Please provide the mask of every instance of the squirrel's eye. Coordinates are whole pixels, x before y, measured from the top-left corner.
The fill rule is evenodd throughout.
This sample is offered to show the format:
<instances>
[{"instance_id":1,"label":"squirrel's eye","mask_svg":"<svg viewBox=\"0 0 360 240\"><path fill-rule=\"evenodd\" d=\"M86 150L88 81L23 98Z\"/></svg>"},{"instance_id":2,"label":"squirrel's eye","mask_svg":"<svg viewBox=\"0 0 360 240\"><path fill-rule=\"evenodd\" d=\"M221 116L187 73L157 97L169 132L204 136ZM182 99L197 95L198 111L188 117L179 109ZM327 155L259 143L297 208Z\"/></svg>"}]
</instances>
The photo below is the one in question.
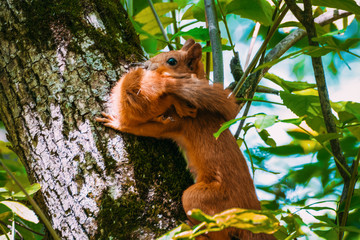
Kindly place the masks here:
<instances>
[{"instance_id":1,"label":"squirrel's eye","mask_svg":"<svg viewBox=\"0 0 360 240\"><path fill-rule=\"evenodd\" d=\"M177 60L174 58L169 58L167 61L168 64L172 66L176 65L177 64Z\"/></svg>"}]
</instances>

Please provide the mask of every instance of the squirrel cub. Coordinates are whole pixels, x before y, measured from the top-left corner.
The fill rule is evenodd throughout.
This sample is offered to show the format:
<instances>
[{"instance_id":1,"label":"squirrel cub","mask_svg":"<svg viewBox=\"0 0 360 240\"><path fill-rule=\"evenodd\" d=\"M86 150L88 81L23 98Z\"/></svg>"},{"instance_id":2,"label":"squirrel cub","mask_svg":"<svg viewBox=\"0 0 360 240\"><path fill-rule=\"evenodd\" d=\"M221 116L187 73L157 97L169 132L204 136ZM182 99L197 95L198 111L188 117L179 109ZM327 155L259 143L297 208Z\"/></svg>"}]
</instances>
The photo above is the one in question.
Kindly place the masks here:
<instances>
[{"instance_id":1,"label":"squirrel cub","mask_svg":"<svg viewBox=\"0 0 360 240\"><path fill-rule=\"evenodd\" d=\"M229 130L224 131L217 140L213 135L225 121L232 120L237 112L237 105L234 97L228 97L229 92L216 85L210 86L204 76L203 66L201 62L201 46L191 39L186 42L181 50L162 53L151 59L145 64L148 69L137 68L124 75L117 83L111 91L110 114L103 113L103 118L97 118L96 120L113 129L137 135L173 139L185 150L190 170L194 174L196 183L184 191L182 198L183 209L187 212L195 208L199 208L207 214L212 215L233 207L252 209L260 209L260 204L256 195L254 185L245 160L234 138ZM226 229L220 232L213 232L196 239L228 240L233 236L243 240L255 240L276 239L272 236L265 234L255 234L247 230L233 229ZM192 224L198 223L190 218L189 219Z\"/></svg>"}]
</instances>

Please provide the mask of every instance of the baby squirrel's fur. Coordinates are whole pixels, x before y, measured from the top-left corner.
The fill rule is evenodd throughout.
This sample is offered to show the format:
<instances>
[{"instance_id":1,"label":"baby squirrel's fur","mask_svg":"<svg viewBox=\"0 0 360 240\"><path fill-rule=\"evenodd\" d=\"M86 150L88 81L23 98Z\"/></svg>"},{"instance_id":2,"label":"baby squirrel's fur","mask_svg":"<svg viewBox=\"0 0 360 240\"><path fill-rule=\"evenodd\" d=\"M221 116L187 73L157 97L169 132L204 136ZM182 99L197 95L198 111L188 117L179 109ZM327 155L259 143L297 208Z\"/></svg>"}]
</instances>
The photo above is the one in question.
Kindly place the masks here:
<instances>
[{"instance_id":1,"label":"baby squirrel's fur","mask_svg":"<svg viewBox=\"0 0 360 240\"><path fill-rule=\"evenodd\" d=\"M151 59L146 63L147 69L137 68L124 75L117 83L111 92L110 114L103 113L104 118L97 118L97 121L102 122L107 126L123 132L127 132L137 135L173 139L184 149L189 163L189 167L197 182L183 192L182 201L185 213L197 207L208 214L212 215L233 207L252 209L260 209L260 204L257 198L252 180L245 160L234 138L229 130L224 131L217 140L213 135L220 127L222 123L234 118L237 112L237 105L234 97L228 97L229 92L216 85L210 86L204 76L203 66L201 62L201 46L189 39L181 50L162 53ZM216 232L196 238L201 239L223 240L231 239L230 235L235 236L242 240L259 239L276 239L272 236L264 234L254 234L250 231L235 229L227 229L220 232ZM174 58L178 64L169 65L169 58ZM194 224L198 224L193 219L189 219Z\"/></svg>"}]
</instances>

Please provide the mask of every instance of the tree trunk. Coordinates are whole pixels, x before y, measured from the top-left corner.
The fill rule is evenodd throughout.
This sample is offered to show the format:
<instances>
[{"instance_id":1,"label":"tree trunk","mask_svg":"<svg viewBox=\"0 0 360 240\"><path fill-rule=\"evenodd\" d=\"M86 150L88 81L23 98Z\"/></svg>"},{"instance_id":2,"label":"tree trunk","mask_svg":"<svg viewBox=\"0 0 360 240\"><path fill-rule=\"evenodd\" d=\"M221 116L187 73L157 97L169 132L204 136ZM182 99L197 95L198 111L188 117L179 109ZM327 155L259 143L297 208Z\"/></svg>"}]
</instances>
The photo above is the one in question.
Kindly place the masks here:
<instances>
[{"instance_id":1,"label":"tree trunk","mask_svg":"<svg viewBox=\"0 0 360 240\"><path fill-rule=\"evenodd\" d=\"M56 1L52 0L17 1L0 0L0 117L8 132L8 138L13 148L27 169L30 180L42 184L41 192L37 199L46 211L54 227L63 239L146 239L152 239L185 218L180 201L182 191L191 184L191 178L186 168L186 164L176 146L170 141L161 141L148 138L138 138L107 129L94 121L95 116L106 109L104 105L111 87L126 69L126 63L142 60L142 55L139 41L127 16L119 1L73 0Z\"/></svg>"}]
</instances>

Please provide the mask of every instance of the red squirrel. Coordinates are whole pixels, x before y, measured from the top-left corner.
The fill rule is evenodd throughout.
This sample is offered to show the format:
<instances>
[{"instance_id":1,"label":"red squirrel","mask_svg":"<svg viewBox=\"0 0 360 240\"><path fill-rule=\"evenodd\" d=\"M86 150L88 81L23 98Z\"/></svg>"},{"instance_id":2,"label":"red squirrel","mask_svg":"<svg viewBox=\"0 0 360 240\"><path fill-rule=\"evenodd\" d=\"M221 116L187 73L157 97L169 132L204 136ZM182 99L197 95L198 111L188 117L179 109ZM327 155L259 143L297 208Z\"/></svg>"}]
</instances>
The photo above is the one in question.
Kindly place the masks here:
<instances>
[{"instance_id":1,"label":"red squirrel","mask_svg":"<svg viewBox=\"0 0 360 240\"><path fill-rule=\"evenodd\" d=\"M210 86L204 76L203 66L201 62L201 46L189 39L181 50L162 53L151 59L146 64L148 69L137 68L124 75L117 83L111 91L110 115L103 113L103 118L97 118L96 120L113 129L137 135L173 139L183 148L187 157L190 170L194 174L196 183L184 191L182 198L183 207L186 213L195 208L199 208L207 214L212 215L234 207L250 209L261 209L260 204L256 195L254 185L245 160L234 138L229 130L224 131L217 140L213 135L223 123L234 118L237 112L238 106L234 97L229 97L229 92L216 85ZM247 230L231 229L226 229L222 231L210 233L196 239L227 240L233 236L243 240L258 239L276 239L272 236L265 234L255 234ZM192 219L188 219L193 225L198 223Z\"/></svg>"}]
</instances>

